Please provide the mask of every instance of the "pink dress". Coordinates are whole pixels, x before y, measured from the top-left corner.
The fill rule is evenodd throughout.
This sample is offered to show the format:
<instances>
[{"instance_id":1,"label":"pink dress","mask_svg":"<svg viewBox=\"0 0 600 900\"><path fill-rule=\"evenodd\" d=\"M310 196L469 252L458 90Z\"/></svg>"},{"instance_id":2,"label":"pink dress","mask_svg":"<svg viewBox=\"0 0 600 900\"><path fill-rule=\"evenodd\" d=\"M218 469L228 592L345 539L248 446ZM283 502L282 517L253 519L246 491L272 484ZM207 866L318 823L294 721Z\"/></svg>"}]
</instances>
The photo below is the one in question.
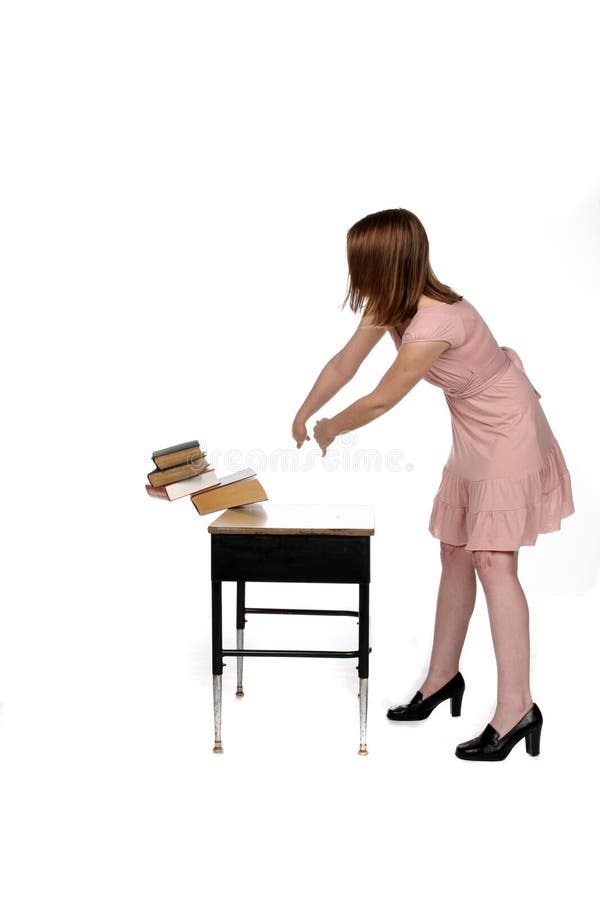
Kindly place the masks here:
<instances>
[{"instance_id":1,"label":"pink dress","mask_svg":"<svg viewBox=\"0 0 600 900\"><path fill-rule=\"evenodd\" d=\"M451 345L434 361L424 380L443 389L451 415L452 445L433 504L429 524L429 532L439 540L471 550L515 550L524 545L535 545L538 534L560 530L561 519L575 513L570 477L562 452L539 401L541 395L529 380L518 354L511 348L498 345L486 323L472 304L464 298L454 304L442 304L417 310L402 338L393 326L387 326L397 348L410 341L447 340Z\"/></svg>"}]
</instances>

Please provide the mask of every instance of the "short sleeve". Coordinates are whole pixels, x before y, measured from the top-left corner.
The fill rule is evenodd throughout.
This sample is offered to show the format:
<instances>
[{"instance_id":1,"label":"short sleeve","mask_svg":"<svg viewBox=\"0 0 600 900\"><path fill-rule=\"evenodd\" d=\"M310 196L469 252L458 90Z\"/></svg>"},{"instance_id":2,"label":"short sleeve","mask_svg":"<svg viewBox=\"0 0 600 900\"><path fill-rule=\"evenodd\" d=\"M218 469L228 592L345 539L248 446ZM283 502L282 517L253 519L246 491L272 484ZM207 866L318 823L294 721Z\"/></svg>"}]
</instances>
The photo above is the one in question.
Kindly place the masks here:
<instances>
[{"instance_id":1,"label":"short sleeve","mask_svg":"<svg viewBox=\"0 0 600 900\"><path fill-rule=\"evenodd\" d=\"M460 318L453 315L439 314L437 310L421 316L417 315L402 336L402 344L416 341L441 340L449 341L452 349L461 345L464 341L464 330Z\"/></svg>"}]
</instances>

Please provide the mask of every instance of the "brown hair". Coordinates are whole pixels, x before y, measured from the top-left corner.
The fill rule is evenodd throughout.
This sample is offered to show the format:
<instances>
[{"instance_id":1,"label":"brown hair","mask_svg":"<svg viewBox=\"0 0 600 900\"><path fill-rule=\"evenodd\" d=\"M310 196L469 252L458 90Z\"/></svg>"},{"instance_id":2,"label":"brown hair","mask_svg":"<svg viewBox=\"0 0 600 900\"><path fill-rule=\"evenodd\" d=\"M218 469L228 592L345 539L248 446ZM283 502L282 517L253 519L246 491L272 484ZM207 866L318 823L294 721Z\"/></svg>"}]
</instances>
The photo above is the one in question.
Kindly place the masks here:
<instances>
[{"instance_id":1,"label":"brown hair","mask_svg":"<svg viewBox=\"0 0 600 900\"><path fill-rule=\"evenodd\" d=\"M417 302L422 294L450 305L464 298L437 279L429 264L429 243L424 227L416 215L405 208L385 210L367 215L352 226L347 233L347 255L349 270L349 286L341 308L348 302L353 312L361 311L370 317L372 325L391 325L398 321L412 318L417 309Z\"/></svg>"}]
</instances>

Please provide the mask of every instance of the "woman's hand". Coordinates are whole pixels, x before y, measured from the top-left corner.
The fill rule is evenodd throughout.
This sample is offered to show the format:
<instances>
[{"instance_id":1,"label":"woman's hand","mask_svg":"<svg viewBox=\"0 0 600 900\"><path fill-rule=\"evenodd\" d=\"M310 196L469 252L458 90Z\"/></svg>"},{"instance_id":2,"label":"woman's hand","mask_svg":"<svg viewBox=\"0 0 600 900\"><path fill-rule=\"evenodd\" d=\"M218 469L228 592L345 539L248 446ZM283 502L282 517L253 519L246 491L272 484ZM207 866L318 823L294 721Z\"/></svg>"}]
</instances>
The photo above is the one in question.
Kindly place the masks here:
<instances>
[{"instance_id":1,"label":"woman's hand","mask_svg":"<svg viewBox=\"0 0 600 900\"><path fill-rule=\"evenodd\" d=\"M305 422L297 417L294 420L292 427L292 435L297 444L297 448L300 448L304 442L310 440L310 437L308 436Z\"/></svg>"},{"instance_id":2,"label":"woman's hand","mask_svg":"<svg viewBox=\"0 0 600 900\"><path fill-rule=\"evenodd\" d=\"M336 436L332 431L330 424L331 419L324 418L317 421L313 431L315 439L321 448L322 450L322 456L325 456L327 447L333 442Z\"/></svg>"}]
</instances>

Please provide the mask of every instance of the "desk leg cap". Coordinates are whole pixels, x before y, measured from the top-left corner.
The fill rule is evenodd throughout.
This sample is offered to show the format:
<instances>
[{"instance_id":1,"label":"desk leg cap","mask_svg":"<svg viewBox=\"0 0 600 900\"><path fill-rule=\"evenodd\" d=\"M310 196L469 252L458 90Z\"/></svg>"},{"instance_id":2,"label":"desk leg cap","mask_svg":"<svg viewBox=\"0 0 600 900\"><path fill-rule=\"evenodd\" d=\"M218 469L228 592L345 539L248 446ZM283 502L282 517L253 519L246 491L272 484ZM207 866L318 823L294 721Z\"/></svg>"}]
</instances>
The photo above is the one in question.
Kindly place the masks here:
<instances>
[{"instance_id":1,"label":"desk leg cap","mask_svg":"<svg viewBox=\"0 0 600 900\"><path fill-rule=\"evenodd\" d=\"M366 746L361 744L357 755L361 755L365 756L369 754L368 753Z\"/></svg>"},{"instance_id":2,"label":"desk leg cap","mask_svg":"<svg viewBox=\"0 0 600 900\"><path fill-rule=\"evenodd\" d=\"M244 692L242 688L238 688L236 691L236 696L244 696Z\"/></svg>"},{"instance_id":3,"label":"desk leg cap","mask_svg":"<svg viewBox=\"0 0 600 900\"><path fill-rule=\"evenodd\" d=\"M215 745L213 748L213 752L216 753L222 753L223 749L220 741L216 742L215 741Z\"/></svg>"}]
</instances>

